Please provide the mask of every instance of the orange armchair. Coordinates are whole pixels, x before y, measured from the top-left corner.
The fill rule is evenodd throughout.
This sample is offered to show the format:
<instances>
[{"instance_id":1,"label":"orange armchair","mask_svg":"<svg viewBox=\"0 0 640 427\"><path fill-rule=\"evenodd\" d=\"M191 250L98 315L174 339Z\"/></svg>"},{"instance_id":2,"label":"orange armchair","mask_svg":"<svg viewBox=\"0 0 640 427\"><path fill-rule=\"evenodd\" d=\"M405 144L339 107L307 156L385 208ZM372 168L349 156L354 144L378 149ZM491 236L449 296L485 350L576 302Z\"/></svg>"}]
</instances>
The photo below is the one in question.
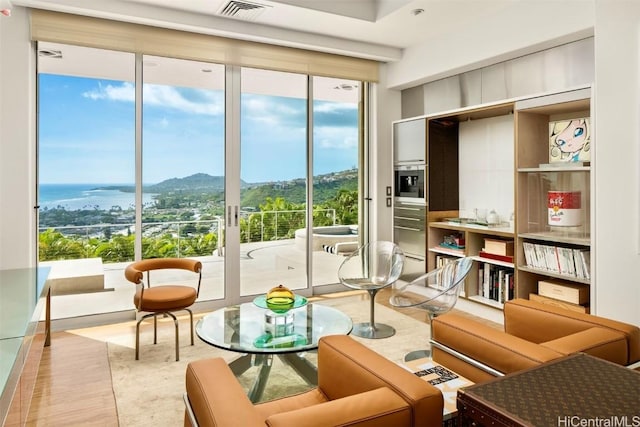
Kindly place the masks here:
<instances>
[{"instance_id":1,"label":"orange armchair","mask_svg":"<svg viewBox=\"0 0 640 427\"><path fill-rule=\"evenodd\" d=\"M178 322L176 316L171 312L185 310L189 313L190 321L191 345L194 345L193 318L192 311L188 308L195 303L200 291L202 265L200 261L176 258L163 258L159 259L149 259L131 263L125 270L125 278L138 286L134 298L134 303L138 312L148 312L137 321L136 328L135 360L139 360L139 327L141 322L152 315L154 319L154 344L157 344L157 314L164 314L173 317L175 328L176 361L179 361L179 343ZM175 269L190 271L197 274L197 288L186 285L166 285L151 287L151 271ZM144 279L146 271L146 284Z\"/></svg>"},{"instance_id":2,"label":"orange armchair","mask_svg":"<svg viewBox=\"0 0 640 427\"><path fill-rule=\"evenodd\" d=\"M432 342L434 360L477 383L499 376L529 368L573 353L582 352L625 366L637 363L640 359L640 330L637 326L589 314L579 313L550 305L523 299L515 299L504 303L504 329L500 330L456 314L448 313L434 319Z\"/></svg>"},{"instance_id":3,"label":"orange armchair","mask_svg":"<svg viewBox=\"0 0 640 427\"><path fill-rule=\"evenodd\" d=\"M379 427L385 426L404 427L441 427L443 415L443 396L440 390L393 362L380 355L349 336L343 335L333 335L320 338L318 352L318 387L309 391L253 405L223 358L205 359L189 363L186 370L185 417L185 426L218 427L234 426L253 427L263 426L279 427L294 426L317 427L342 426Z\"/></svg>"}]
</instances>

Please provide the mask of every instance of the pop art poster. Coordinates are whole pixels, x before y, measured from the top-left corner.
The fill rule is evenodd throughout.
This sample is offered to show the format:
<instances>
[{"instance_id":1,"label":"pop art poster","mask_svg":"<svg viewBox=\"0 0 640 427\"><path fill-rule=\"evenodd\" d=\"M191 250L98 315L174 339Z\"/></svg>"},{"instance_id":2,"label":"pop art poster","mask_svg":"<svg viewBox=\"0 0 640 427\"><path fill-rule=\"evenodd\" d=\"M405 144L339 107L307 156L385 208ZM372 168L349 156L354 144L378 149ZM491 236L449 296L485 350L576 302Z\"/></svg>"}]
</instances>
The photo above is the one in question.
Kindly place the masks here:
<instances>
[{"instance_id":1,"label":"pop art poster","mask_svg":"<svg viewBox=\"0 0 640 427\"><path fill-rule=\"evenodd\" d=\"M589 162L591 150L590 120L589 117L550 122L549 125L549 162Z\"/></svg>"}]
</instances>

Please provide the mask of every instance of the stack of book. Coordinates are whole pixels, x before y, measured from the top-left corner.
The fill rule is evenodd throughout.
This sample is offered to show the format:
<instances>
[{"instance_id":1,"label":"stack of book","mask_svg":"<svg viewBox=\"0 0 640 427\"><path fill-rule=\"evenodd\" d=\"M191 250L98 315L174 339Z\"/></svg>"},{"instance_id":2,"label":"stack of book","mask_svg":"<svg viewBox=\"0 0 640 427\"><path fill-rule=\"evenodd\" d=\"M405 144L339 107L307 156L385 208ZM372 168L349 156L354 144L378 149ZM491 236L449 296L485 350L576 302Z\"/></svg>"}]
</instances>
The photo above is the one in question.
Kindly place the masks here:
<instances>
[{"instance_id":1,"label":"stack of book","mask_svg":"<svg viewBox=\"0 0 640 427\"><path fill-rule=\"evenodd\" d=\"M525 260L528 267L543 270L562 275L584 279L590 279L590 253L589 249L581 248L571 248L525 242L523 244Z\"/></svg>"},{"instance_id":2,"label":"stack of book","mask_svg":"<svg viewBox=\"0 0 640 427\"><path fill-rule=\"evenodd\" d=\"M484 247L479 253L479 257L495 260L506 262L513 263L514 243L512 240L504 240L485 238L484 241Z\"/></svg>"},{"instance_id":3,"label":"stack of book","mask_svg":"<svg viewBox=\"0 0 640 427\"><path fill-rule=\"evenodd\" d=\"M495 260L509 263L513 263L514 243L512 240L504 240L485 238L483 250L479 252L479 257L487 259L487 262L480 262L478 268L478 295L497 302L502 303L514 298L514 271L512 267L505 266L494 263Z\"/></svg>"}]
</instances>

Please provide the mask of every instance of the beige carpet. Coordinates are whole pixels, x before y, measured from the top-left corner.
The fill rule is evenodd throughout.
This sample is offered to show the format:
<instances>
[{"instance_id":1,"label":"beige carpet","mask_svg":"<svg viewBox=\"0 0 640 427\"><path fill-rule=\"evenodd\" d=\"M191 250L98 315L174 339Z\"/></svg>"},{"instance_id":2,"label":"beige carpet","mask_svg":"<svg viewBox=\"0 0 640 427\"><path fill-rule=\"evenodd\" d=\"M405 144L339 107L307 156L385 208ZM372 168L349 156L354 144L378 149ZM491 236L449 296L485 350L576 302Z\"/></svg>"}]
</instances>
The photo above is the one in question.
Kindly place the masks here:
<instances>
[{"instance_id":1,"label":"beige carpet","mask_svg":"<svg viewBox=\"0 0 640 427\"><path fill-rule=\"evenodd\" d=\"M195 346L189 346L188 329L188 318L183 318L180 327L180 362L175 362L175 354L172 322L159 322L158 345L153 345L153 329L151 323L141 329L141 348L139 361L134 360L135 323L126 324L122 333L103 337L108 343L110 364L120 426L177 426L183 424L184 404L182 399L186 366L190 361L213 357L222 357L229 362L238 357L238 353L221 350L204 343L195 336ZM401 363L403 355L412 350L426 346L429 333L428 325L376 303L376 321L389 324L396 328L396 335L390 338L373 340L354 337L382 355L397 363ZM265 399L298 392L309 388L288 366L282 364L278 358L274 358L274 363L265 391ZM368 320L369 302L360 298L348 297L319 302L334 306L351 316L355 323ZM254 367L238 378L247 391L256 373ZM315 354L309 353L308 358L314 358Z\"/></svg>"}]
</instances>

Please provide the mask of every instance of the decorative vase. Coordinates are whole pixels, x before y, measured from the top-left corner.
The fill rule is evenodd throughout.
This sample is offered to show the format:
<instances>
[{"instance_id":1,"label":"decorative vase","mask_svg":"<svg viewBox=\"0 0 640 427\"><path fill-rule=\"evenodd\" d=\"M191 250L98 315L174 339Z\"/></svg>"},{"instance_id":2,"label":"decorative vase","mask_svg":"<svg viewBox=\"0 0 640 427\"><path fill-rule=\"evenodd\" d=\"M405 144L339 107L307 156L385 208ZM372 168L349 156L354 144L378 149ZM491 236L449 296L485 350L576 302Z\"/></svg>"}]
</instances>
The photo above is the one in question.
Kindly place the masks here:
<instances>
[{"instance_id":1,"label":"decorative vase","mask_svg":"<svg viewBox=\"0 0 640 427\"><path fill-rule=\"evenodd\" d=\"M267 307L271 310L276 313L285 313L293 307L295 302L295 297L294 293L283 285L279 285L273 288L267 293L266 297L266 301Z\"/></svg>"}]
</instances>

